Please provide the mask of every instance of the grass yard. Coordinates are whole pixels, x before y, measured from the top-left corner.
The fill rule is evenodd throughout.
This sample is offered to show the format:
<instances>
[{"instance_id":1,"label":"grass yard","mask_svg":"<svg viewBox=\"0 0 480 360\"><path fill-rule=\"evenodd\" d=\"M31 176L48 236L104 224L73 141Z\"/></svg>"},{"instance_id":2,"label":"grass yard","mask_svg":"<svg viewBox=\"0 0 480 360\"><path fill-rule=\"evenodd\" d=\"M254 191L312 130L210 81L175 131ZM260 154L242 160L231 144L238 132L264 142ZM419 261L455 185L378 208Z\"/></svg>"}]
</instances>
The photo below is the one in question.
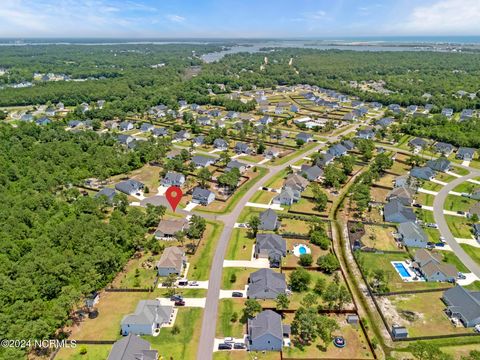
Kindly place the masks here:
<instances>
[{"instance_id":1,"label":"grass yard","mask_svg":"<svg viewBox=\"0 0 480 360\"><path fill-rule=\"evenodd\" d=\"M469 271L468 269L454 253L455 252L447 251L440 251L440 252L443 256L443 261L449 264L455 265L458 271L468 273Z\"/></svg>"},{"instance_id":2,"label":"grass yard","mask_svg":"<svg viewBox=\"0 0 480 360\"><path fill-rule=\"evenodd\" d=\"M219 301L219 306L218 310L219 316L219 321L217 321L216 337L222 338L226 337L230 337L242 338L246 330L246 326L241 322L244 306L245 299L235 299L223 299ZM237 313L237 318L236 322L232 321L232 317L233 313Z\"/></svg>"},{"instance_id":3,"label":"grass yard","mask_svg":"<svg viewBox=\"0 0 480 360\"><path fill-rule=\"evenodd\" d=\"M279 193L262 190L258 190L252 197L249 201L250 202L264 204L270 204L271 200L278 195L278 194Z\"/></svg>"},{"instance_id":4,"label":"grass yard","mask_svg":"<svg viewBox=\"0 0 480 360\"><path fill-rule=\"evenodd\" d=\"M284 179L287 175L288 171L285 169L276 174L270 179L265 183L265 187L273 188L277 189L282 187L284 180Z\"/></svg>"},{"instance_id":5,"label":"grass yard","mask_svg":"<svg viewBox=\"0 0 480 360\"><path fill-rule=\"evenodd\" d=\"M437 229L426 227L423 228L428 237L428 240L431 242L436 243L440 242L440 235L441 237L439 230Z\"/></svg>"},{"instance_id":6,"label":"grass yard","mask_svg":"<svg viewBox=\"0 0 480 360\"><path fill-rule=\"evenodd\" d=\"M473 183L467 181L457 186L453 189L453 191L461 193L471 193L480 188L480 186Z\"/></svg>"},{"instance_id":7,"label":"grass yard","mask_svg":"<svg viewBox=\"0 0 480 360\"><path fill-rule=\"evenodd\" d=\"M125 270L118 274L112 283L112 287L117 288L149 288L153 286L157 273L154 268L155 264L159 259L161 255L159 254L154 256L150 253L145 253L140 257L131 259L125 267Z\"/></svg>"},{"instance_id":8,"label":"grass yard","mask_svg":"<svg viewBox=\"0 0 480 360\"><path fill-rule=\"evenodd\" d=\"M223 229L223 224L215 221L207 220L207 227L199 246L195 254L189 258L190 266L188 277L191 280L208 280L209 276L210 266L212 262L217 242Z\"/></svg>"},{"instance_id":9,"label":"grass yard","mask_svg":"<svg viewBox=\"0 0 480 360\"><path fill-rule=\"evenodd\" d=\"M248 352L242 351L218 351L213 353L213 359L216 360L281 360L280 352L262 352L252 351Z\"/></svg>"},{"instance_id":10,"label":"grass yard","mask_svg":"<svg viewBox=\"0 0 480 360\"><path fill-rule=\"evenodd\" d=\"M480 249L466 244L460 244L463 249L473 260L479 264L480 264Z\"/></svg>"},{"instance_id":11,"label":"grass yard","mask_svg":"<svg viewBox=\"0 0 480 360\"><path fill-rule=\"evenodd\" d=\"M452 175L441 172L438 172L436 176L435 175L435 179L440 181L448 183L458 178Z\"/></svg>"},{"instance_id":12,"label":"grass yard","mask_svg":"<svg viewBox=\"0 0 480 360\"><path fill-rule=\"evenodd\" d=\"M361 238L361 242L366 246L370 248L374 248L379 250L390 251L396 251L400 250L397 243L393 237L393 233L396 232L396 228L392 226L384 227L383 226L365 225L365 235Z\"/></svg>"},{"instance_id":13,"label":"grass yard","mask_svg":"<svg viewBox=\"0 0 480 360\"><path fill-rule=\"evenodd\" d=\"M417 214L418 219L423 221L425 223L435 223L433 212L434 211L424 210L416 208L415 211L416 216Z\"/></svg>"},{"instance_id":14,"label":"grass yard","mask_svg":"<svg viewBox=\"0 0 480 360\"><path fill-rule=\"evenodd\" d=\"M392 188L393 186L394 179L397 177L391 174L384 174L382 177L373 184L389 187Z\"/></svg>"},{"instance_id":15,"label":"grass yard","mask_svg":"<svg viewBox=\"0 0 480 360\"><path fill-rule=\"evenodd\" d=\"M228 246L227 253L225 257L226 260L250 260L252 253L252 248L256 240L248 237L248 230L239 228L235 228L237 229L233 229L230 240Z\"/></svg>"},{"instance_id":16,"label":"grass yard","mask_svg":"<svg viewBox=\"0 0 480 360\"><path fill-rule=\"evenodd\" d=\"M327 204L327 207L325 211L321 212L315 210L316 205L314 201L309 199L304 198L300 198L298 202L293 204L290 208L291 211L296 212L308 213L314 215L328 214L329 207L331 207L331 203Z\"/></svg>"},{"instance_id":17,"label":"grass yard","mask_svg":"<svg viewBox=\"0 0 480 360\"><path fill-rule=\"evenodd\" d=\"M77 345L76 348L62 348L58 353L55 358L57 360L106 360L113 345ZM81 354L80 352L82 349L86 349L86 354Z\"/></svg>"},{"instance_id":18,"label":"grass yard","mask_svg":"<svg viewBox=\"0 0 480 360\"><path fill-rule=\"evenodd\" d=\"M242 211L237 220L240 223L244 223L249 221L251 217L252 216L256 215L258 216L261 212L265 211L265 209L250 207L245 207Z\"/></svg>"},{"instance_id":19,"label":"grass yard","mask_svg":"<svg viewBox=\"0 0 480 360\"><path fill-rule=\"evenodd\" d=\"M389 190L373 186L370 188L370 192L372 200L372 201L381 202L385 202L386 200L386 198L389 192Z\"/></svg>"},{"instance_id":20,"label":"grass yard","mask_svg":"<svg viewBox=\"0 0 480 360\"><path fill-rule=\"evenodd\" d=\"M97 306L99 316L94 319L86 319L77 326L73 326L70 338L77 340L115 340L121 337L120 332L120 323L123 317L128 314L134 312L137 305L140 300L154 299L153 293L141 293L143 292L126 293L102 292L100 300Z\"/></svg>"},{"instance_id":21,"label":"grass yard","mask_svg":"<svg viewBox=\"0 0 480 360\"><path fill-rule=\"evenodd\" d=\"M223 269L222 280L222 290L243 290L247 284L250 274L258 270L253 268L235 268L227 267ZM235 281L232 282L232 276L234 276Z\"/></svg>"},{"instance_id":22,"label":"grass yard","mask_svg":"<svg viewBox=\"0 0 480 360\"><path fill-rule=\"evenodd\" d=\"M433 292L409 295L393 296L388 298L395 307L400 316L403 321L402 325L406 326L409 333L409 337L424 336L463 333L467 333L473 330L462 327L455 327L444 312L445 306L441 299L443 292ZM415 318L410 320L402 316L400 312L404 312L409 311L415 313ZM384 312L388 319L391 315Z\"/></svg>"},{"instance_id":23,"label":"grass yard","mask_svg":"<svg viewBox=\"0 0 480 360\"><path fill-rule=\"evenodd\" d=\"M149 336L142 337L151 343L152 349L158 350L159 355L159 359L190 360L197 359L197 351L201 328L202 313L202 309L196 308L180 308L178 312L175 324L180 330L178 334L173 334L170 328L163 328L159 336L155 337Z\"/></svg>"},{"instance_id":24,"label":"grass yard","mask_svg":"<svg viewBox=\"0 0 480 360\"><path fill-rule=\"evenodd\" d=\"M419 192L416 196L416 203L427 206L433 206L433 204L435 196L431 194L427 194L422 192Z\"/></svg>"},{"instance_id":25,"label":"grass yard","mask_svg":"<svg viewBox=\"0 0 480 360\"><path fill-rule=\"evenodd\" d=\"M468 355L472 351L477 350L475 351L479 351L480 345L480 344L469 344L471 345L452 346L442 347L440 348L443 352L448 354L452 356L454 360L469 359Z\"/></svg>"},{"instance_id":26,"label":"grass yard","mask_svg":"<svg viewBox=\"0 0 480 360\"><path fill-rule=\"evenodd\" d=\"M277 158L272 161L271 164L274 165L280 165L284 164L290 160L301 154L305 153L314 148L318 145L318 144L314 142L309 142L311 143L306 144L300 149L296 151L295 151L288 155L281 158Z\"/></svg>"},{"instance_id":27,"label":"grass yard","mask_svg":"<svg viewBox=\"0 0 480 360\"><path fill-rule=\"evenodd\" d=\"M373 359L373 355L369 348L366 337L360 326L353 326L346 323L345 315L337 315L339 316L334 316L340 328L340 329L332 333L333 336L340 335L345 338L347 346L341 349L336 347L331 343L327 344L327 349L323 352L323 341L317 338L314 344L311 345L302 349L292 346L284 350L284 357L292 358L311 359L320 359L324 358L337 359ZM288 317L293 319L293 315Z\"/></svg>"},{"instance_id":28,"label":"grass yard","mask_svg":"<svg viewBox=\"0 0 480 360\"><path fill-rule=\"evenodd\" d=\"M449 194L446 198L444 205L444 209L446 210L455 211L464 211L464 212L468 211L471 207L477 203L477 201L461 196L453 195Z\"/></svg>"},{"instance_id":29,"label":"grass yard","mask_svg":"<svg viewBox=\"0 0 480 360\"><path fill-rule=\"evenodd\" d=\"M454 237L461 238L472 238L471 227L469 220L463 217L447 215L445 215L445 218L450 230L452 233Z\"/></svg>"},{"instance_id":30,"label":"grass yard","mask_svg":"<svg viewBox=\"0 0 480 360\"><path fill-rule=\"evenodd\" d=\"M322 250L321 248L310 243L308 240L294 239L286 238L287 248L289 252L282 262L283 266L291 267L296 266L300 267L299 262L299 258L293 254L293 248L297 245L302 244L310 248L312 257L314 262L313 265L315 265L315 261L317 260L319 256L327 254L330 251L326 250Z\"/></svg>"},{"instance_id":31,"label":"grass yard","mask_svg":"<svg viewBox=\"0 0 480 360\"><path fill-rule=\"evenodd\" d=\"M436 192L440 191L443 186L437 183L436 183L429 181L423 181L420 186L421 188L432 191L436 191Z\"/></svg>"},{"instance_id":32,"label":"grass yard","mask_svg":"<svg viewBox=\"0 0 480 360\"><path fill-rule=\"evenodd\" d=\"M279 229L280 232L292 233L301 234L308 234L309 230L310 230L309 223L303 220L294 219L288 218L282 218L281 221L281 226Z\"/></svg>"},{"instance_id":33,"label":"grass yard","mask_svg":"<svg viewBox=\"0 0 480 360\"><path fill-rule=\"evenodd\" d=\"M134 170L129 173L118 175L113 177L109 179L109 184L115 184L119 182L124 178L128 178L137 180L145 184L149 188L150 192L147 196L151 195L155 195L157 193L157 189L160 185L160 180L159 175L161 168L147 164L142 167L138 169Z\"/></svg>"}]
</instances>

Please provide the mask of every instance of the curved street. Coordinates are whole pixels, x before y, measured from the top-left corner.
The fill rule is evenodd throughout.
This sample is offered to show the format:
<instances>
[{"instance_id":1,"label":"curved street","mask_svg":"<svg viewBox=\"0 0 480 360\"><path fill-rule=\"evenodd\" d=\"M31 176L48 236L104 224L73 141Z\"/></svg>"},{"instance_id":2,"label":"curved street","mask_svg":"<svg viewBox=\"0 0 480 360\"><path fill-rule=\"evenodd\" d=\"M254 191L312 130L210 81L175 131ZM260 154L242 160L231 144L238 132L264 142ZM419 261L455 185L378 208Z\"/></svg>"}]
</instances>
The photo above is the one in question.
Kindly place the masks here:
<instances>
[{"instance_id":1,"label":"curved street","mask_svg":"<svg viewBox=\"0 0 480 360\"><path fill-rule=\"evenodd\" d=\"M480 265L473 260L469 256L455 239L450 230L447 223L443 212L445 200L449 193L451 191L457 186L468 180L480 176L480 171L469 168L470 174L463 176L452 181L443 187L434 198L433 211L435 221L441 234L445 239L446 242L465 266L475 275L480 278Z\"/></svg>"}]
</instances>

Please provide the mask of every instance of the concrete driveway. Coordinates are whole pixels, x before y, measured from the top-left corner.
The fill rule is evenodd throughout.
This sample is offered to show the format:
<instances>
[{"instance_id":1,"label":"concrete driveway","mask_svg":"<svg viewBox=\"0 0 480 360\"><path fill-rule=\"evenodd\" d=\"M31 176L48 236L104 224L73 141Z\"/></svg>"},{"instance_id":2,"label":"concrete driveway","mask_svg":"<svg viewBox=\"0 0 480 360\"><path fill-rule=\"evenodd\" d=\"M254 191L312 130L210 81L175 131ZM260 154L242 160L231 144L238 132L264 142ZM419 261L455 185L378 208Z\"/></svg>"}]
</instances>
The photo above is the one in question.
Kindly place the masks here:
<instances>
[{"instance_id":1,"label":"concrete driveway","mask_svg":"<svg viewBox=\"0 0 480 360\"><path fill-rule=\"evenodd\" d=\"M184 298L185 304L185 305L181 307L193 307L204 308L206 303L206 298ZM172 301L168 298L158 298L158 301L159 299L161 305L175 306L173 301Z\"/></svg>"}]
</instances>

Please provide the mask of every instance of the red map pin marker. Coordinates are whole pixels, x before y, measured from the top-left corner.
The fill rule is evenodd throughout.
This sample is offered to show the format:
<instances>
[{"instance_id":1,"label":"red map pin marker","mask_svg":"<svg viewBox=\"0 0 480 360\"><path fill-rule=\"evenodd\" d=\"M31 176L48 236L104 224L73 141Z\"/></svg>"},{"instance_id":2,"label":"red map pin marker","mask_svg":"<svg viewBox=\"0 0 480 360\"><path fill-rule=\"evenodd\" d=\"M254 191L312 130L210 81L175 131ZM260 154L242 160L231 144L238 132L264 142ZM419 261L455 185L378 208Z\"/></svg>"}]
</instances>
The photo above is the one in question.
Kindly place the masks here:
<instances>
[{"instance_id":1,"label":"red map pin marker","mask_svg":"<svg viewBox=\"0 0 480 360\"><path fill-rule=\"evenodd\" d=\"M179 187L175 186L170 186L166 191L165 195L174 212L181 199L183 195L182 191Z\"/></svg>"}]
</instances>

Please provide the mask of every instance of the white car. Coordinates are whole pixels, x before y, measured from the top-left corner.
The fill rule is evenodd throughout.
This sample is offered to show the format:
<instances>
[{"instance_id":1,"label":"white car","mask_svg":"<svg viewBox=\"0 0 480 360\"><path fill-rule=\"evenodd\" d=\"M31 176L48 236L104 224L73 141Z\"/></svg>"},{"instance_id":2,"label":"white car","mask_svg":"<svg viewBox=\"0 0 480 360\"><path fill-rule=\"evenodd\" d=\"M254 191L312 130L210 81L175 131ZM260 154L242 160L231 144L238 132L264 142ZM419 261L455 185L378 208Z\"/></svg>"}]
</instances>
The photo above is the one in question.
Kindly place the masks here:
<instances>
[{"instance_id":1,"label":"white car","mask_svg":"<svg viewBox=\"0 0 480 360\"><path fill-rule=\"evenodd\" d=\"M475 331L479 333L480 333L480 324L477 324L474 328Z\"/></svg>"},{"instance_id":2,"label":"white car","mask_svg":"<svg viewBox=\"0 0 480 360\"><path fill-rule=\"evenodd\" d=\"M233 343L235 342L233 337L225 337L224 339L224 343Z\"/></svg>"},{"instance_id":3,"label":"white car","mask_svg":"<svg viewBox=\"0 0 480 360\"><path fill-rule=\"evenodd\" d=\"M444 236L440 236L440 240L443 244L444 242L445 244L446 240Z\"/></svg>"}]
</instances>

